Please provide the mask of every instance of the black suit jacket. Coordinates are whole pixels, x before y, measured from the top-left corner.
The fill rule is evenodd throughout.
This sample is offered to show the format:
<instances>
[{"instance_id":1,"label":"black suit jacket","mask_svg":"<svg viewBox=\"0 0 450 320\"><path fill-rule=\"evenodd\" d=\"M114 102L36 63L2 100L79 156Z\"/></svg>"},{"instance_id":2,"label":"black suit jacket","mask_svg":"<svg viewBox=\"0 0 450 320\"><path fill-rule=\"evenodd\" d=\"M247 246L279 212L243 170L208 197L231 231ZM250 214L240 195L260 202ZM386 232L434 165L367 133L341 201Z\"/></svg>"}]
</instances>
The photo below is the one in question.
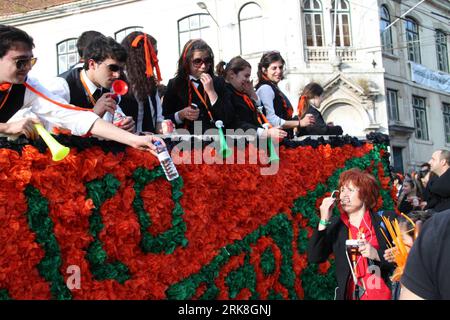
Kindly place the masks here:
<instances>
[{"instance_id":1,"label":"black suit jacket","mask_svg":"<svg viewBox=\"0 0 450 320\"><path fill-rule=\"evenodd\" d=\"M177 124L175 120L175 113L187 107L188 105L188 81L182 79L174 78L168 81L166 94L164 95L163 104L163 115L165 119L169 119L175 124L177 128L184 128L186 123L188 129L192 134L194 131L194 122L185 120L184 124ZM225 81L219 77L213 77L214 88L218 96L218 99L212 107L208 98L208 107L212 114L214 121L222 120L225 126L229 128L232 123L233 117L233 110L230 99L230 93L225 87ZM198 121L202 122L203 133L208 129L215 128L215 124L211 122L208 114L206 108L198 97L194 90L192 90L192 103L194 103L200 108L200 115ZM199 92L203 90L202 85L199 86Z\"/></svg>"},{"instance_id":2,"label":"black suit jacket","mask_svg":"<svg viewBox=\"0 0 450 320\"><path fill-rule=\"evenodd\" d=\"M330 224L325 230L319 231L315 229L313 234L309 241L307 254L309 263L324 263L333 252L335 256L336 274L338 287L336 293L336 299L340 300L344 300L346 291L347 282L350 275L350 268L347 261L346 254L346 247L345 243L348 238L348 228L342 221L340 217L333 217ZM372 224L375 230L376 236L379 246L378 254L380 258L380 262L374 261L374 263L380 267L382 277L386 283L389 283L389 276L395 268L395 265L388 262L384 259L384 252L388 247L384 238L380 230L382 223L382 218L376 213L371 215ZM382 214L392 220L398 215L392 212L385 212ZM385 231L386 235L390 235Z\"/></svg>"},{"instance_id":3,"label":"black suit jacket","mask_svg":"<svg viewBox=\"0 0 450 320\"><path fill-rule=\"evenodd\" d=\"M242 129L245 131L251 129L256 130L262 127L258 121L258 115L257 111L255 111L251 110L242 97L239 95L231 84L227 83L226 85L231 94L231 102L234 110L233 129ZM254 104L256 110L257 106Z\"/></svg>"},{"instance_id":4,"label":"black suit jacket","mask_svg":"<svg viewBox=\"0 0 450 320\"><path fill-rule=\"evenodd\" d=\"M446 172L432 182L430 180L429 194L429 198L427 204L426 209L432 209L437 212L443 211L449 209L450 209L450 168Z\"/></svg>"},{"instance_id":5,"label":"black suit jacket","mask_svg":"<svg viewBox=\"0 0 450 320\"><path fill-rule=\"evenodd\" d=\"M309 105L308 109L305 114L312 114L315 118L316 123L312 126L306 127L302 127L297 131L297 136L310 135L339 135L343 134L343 129L339 126L327 126L319 110L310 105Z\"/></svg>"},{"instance_id":6,"label":"black suit jacket","mask_svg":"<svg viewBox=\"0 0 450 320\"><path fill-rule=\"evenodd\" d=\"M8 95L8 91L0 91L0 104L3 104L3 106L0 110L0 123L5 123L11 118L23 107L26 88L23 84L13 84ZM8 99L5 101L6 97Z\"/></svg>"}]
</instances>

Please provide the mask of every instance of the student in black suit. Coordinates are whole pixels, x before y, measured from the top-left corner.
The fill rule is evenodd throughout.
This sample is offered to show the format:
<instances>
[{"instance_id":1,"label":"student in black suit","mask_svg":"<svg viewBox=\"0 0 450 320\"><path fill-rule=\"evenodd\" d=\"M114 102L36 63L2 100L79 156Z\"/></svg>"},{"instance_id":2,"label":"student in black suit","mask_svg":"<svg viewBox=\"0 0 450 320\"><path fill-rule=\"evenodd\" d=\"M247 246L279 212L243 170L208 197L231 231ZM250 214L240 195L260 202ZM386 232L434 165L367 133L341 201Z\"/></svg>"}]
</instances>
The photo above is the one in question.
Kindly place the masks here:
<instances>
[{"instance_id":1,"label":"student in black suit","mask_svg":"<svg viewBox=\"0 0 450 320\"><path fill-rule=\"evenodd\" d=\"M225 126L229 126L232 121L232 108L224 80L213 75L214 57L212 50L207 43L200 39L188 41L185 45L178 63L178 70L176 76L168 82L167 89L163 102L163 114L166 119L170 119L178 128L185 128L192 133L194 132L194 122L201 123L202 127L201 133L211 128L215 128L214 121L221 120Z\"/></svg>"},{"instance_id":2,"label":"student in black suit","mask_svg":"<svg viewBox=\"0 0 450 320\"><path fill-rule=\"evenodd\" d=\"M272 127L268 128L263 126L267 121L264 115L258 111L258 107L263 107L261 102L256 93L250 80L251 72L251 64L241 57L237 56L229 61L225 66L224 62L219 63L216 69L218 74L224 77L227 83L227 87L231 93L231 99L234 110L234 128L246 130L254 129L259 137L282 138L287 136L286 132L276 127Z\"/></svg>"},{"instance_id":3,"label":"student in black suit","mask_svg":"<svg viewBox=\"0 0 450 320\"><path fill-rule=\"evenodd\" d=\"M311 126L307 127L300 128L297 132L297 136L306 135L340 135L344 132L340 126L336 126L332 123L325 123L321 113L318 109L320 106L322 100L321 96L324 90L319 84L312 82L305 86L299 100L298 107L298 118L303 119L305 115L312 114L315 119L315 124Z\"/></svg>"},{"instance_id":4,"label":"student in black suit","mask_svg":"<svg viewBox=\"0 0 450 320\"><path fill-rule=\"evenodd\" d=\"M132 117L126 117L122 110L118 107L113 95L110 91L113 82L121 77L126 59L127 55L126 50L111 37L98 36L89 43L84 53L84 68L73 68L64 78L57 78L57 82L51 86L51 91L56 95L61 97L72 104L84 108L90 108L98 115L108 122L112 122L116 112L123 118L117 126L129 132L134 132L135 126L134 121Z\"/></svg>"},{"instance_id":5,"label":"student in black suit","mask_svg":"<svg viewBox=\"0 0 450 320\"><path fill-rule=\"evenodd\" d=\"M157 42L155 38L140 31L136 31L131 33L124 38L121 45L127 50L128 55L125 66L126 77L130 87L128 94L123 97L122 109L126 115L132 116L136 124L136 132L145 132L162 133L162 122L164 118L162 114L162 107L157 86L162 79L161 78L157 56Z\"/></svg>"}]
</instances>

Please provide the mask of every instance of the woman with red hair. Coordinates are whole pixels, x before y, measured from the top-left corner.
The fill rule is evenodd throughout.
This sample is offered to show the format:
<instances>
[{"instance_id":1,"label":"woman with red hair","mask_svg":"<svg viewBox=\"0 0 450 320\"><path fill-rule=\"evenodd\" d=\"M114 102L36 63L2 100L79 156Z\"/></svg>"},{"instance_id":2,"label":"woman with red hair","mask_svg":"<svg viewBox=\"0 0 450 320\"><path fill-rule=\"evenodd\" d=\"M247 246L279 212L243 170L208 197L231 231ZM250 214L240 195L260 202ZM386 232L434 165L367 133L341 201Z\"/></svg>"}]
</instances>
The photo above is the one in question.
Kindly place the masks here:
<instances>
[{"instance_id":1,"label":"woman with red hair","mask_svg":"<svg viewBox=\"0 0 450 320\"><path fill-rule=\"evenodd\" d=\"M305 86L301 94L298 105L298 118L301 120L307 116L314 115L314 125L310 126L298 127L297 132L297 136L310 135L339 135L343 134L343 130L340 126L336 126L332 123L325 123L321 113L318 109L322 101L322 96L324 89L318 83L312 82Z\"/></svg>"},{"instance_id":2,"label":"woman with red hair","mask_svg":"<svg viewBox=\"0 0 450 320\"><path fill-rule=\"evenodd\" d=\"M332 217L332 211L337 199L333 196L324 198L320 207L320 221L309 242L308 253L308 260L312 263L321 263L326 261L332 252L335 256L336 268L336 275L338 286L336 293L336 298L341 300L345 299L352 300L380 300L391 299L391 291L389 287L389 276L396 267L384 259L384 252L388 247L383 232L388 236L388 232L383 230L384 226L380 214L374 213L379 197L379 186L374 177L368 173L353 168L342 173L339 182L339 206L340 216ZM394 212L384 212L383 215L393 220L396 216Z\"/></svg>"}]
</instances>

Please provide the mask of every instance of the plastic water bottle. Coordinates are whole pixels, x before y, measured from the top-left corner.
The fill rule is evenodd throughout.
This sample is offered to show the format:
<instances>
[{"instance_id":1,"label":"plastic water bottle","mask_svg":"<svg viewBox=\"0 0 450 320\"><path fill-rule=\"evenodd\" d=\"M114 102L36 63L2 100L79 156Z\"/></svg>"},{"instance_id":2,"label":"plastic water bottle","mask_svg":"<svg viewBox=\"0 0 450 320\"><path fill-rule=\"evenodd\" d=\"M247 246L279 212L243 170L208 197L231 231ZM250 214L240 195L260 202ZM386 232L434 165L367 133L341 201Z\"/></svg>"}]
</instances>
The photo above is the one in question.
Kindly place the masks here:
<instances>
[{"instance_id":1,"label":"plastic water bottle","mask_svg":"<svg viewBox=\"0 0 450 320\"><path fill-rule=\"evenodd\" d=\"M160 161L161 165L166 176L168 181L171 181L179 177L179 175L175 165L167 149L160 141L157 141L153 143L156 147L159 161Z\"/></svg>"}]
</instances>

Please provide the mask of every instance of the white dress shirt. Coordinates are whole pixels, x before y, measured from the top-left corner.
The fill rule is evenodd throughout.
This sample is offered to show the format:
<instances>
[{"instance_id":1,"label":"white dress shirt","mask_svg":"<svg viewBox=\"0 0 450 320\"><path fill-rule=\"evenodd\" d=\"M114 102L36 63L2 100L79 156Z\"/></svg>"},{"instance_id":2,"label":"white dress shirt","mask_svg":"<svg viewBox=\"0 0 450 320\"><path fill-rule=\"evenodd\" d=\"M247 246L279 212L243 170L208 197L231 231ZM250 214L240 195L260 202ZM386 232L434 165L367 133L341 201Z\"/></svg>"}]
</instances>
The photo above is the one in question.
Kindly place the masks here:
<instances>
[{"instance_id":1,"label":"white dress shirt","mask_svg":"<svg viewBox=\"0 0 450 320\"><path fill-rule=\"evenodd\" d=\"M65 79L60 77L56 77L50 84L48 88L54 95L62 97L64 100L69 101L71 97L69 85ZM97 89L102 90L102 88L97 87L88 77L85 70L83 69L80 74L84 81L91 94L92 95ZM110 112L106 112L103 116L104 120L111 123L113 122L113 116ZM122 115L122 116L126 116L120 107L120 97L117 105L116 112Z\"/></svg>"},{"instance_id":2,"label":"white dress shirt","mask_svg":"<svg viewBox=\"0 0 450 320\"><path fill-rule=\"evenodd\" d=\"M274 108L274 104L273 104L275 97L275 93L271 86L264 84L256 91L256 93L264 106L266 111L266 116L271 125L276 126L282 126L285 124L286 120L283 119L276 115Z\"/></svg>"},{"instance_id":3,"label":"white dress shirt","mask_svg":"<svg viewBox=\"0 0 450 320\"><path fill-rule=\"evenodd\" d=\"M39 118L47 130L51 131L53 127L58 127L71 130L72 134L80 136L87 134L95 122L99 117L95 113L87 111L78 111L65 108L58 106L51 102L45 99L40 97L28 89L25 89L24 102L22 108L9 119L8 123L17 121L30 117ZM47 89L36 79L28 77L27 82L29 85L46 96L56 101L64 104L68 104L68 102L59 96L54 95Z\"/></svg>"}]
</instances>

